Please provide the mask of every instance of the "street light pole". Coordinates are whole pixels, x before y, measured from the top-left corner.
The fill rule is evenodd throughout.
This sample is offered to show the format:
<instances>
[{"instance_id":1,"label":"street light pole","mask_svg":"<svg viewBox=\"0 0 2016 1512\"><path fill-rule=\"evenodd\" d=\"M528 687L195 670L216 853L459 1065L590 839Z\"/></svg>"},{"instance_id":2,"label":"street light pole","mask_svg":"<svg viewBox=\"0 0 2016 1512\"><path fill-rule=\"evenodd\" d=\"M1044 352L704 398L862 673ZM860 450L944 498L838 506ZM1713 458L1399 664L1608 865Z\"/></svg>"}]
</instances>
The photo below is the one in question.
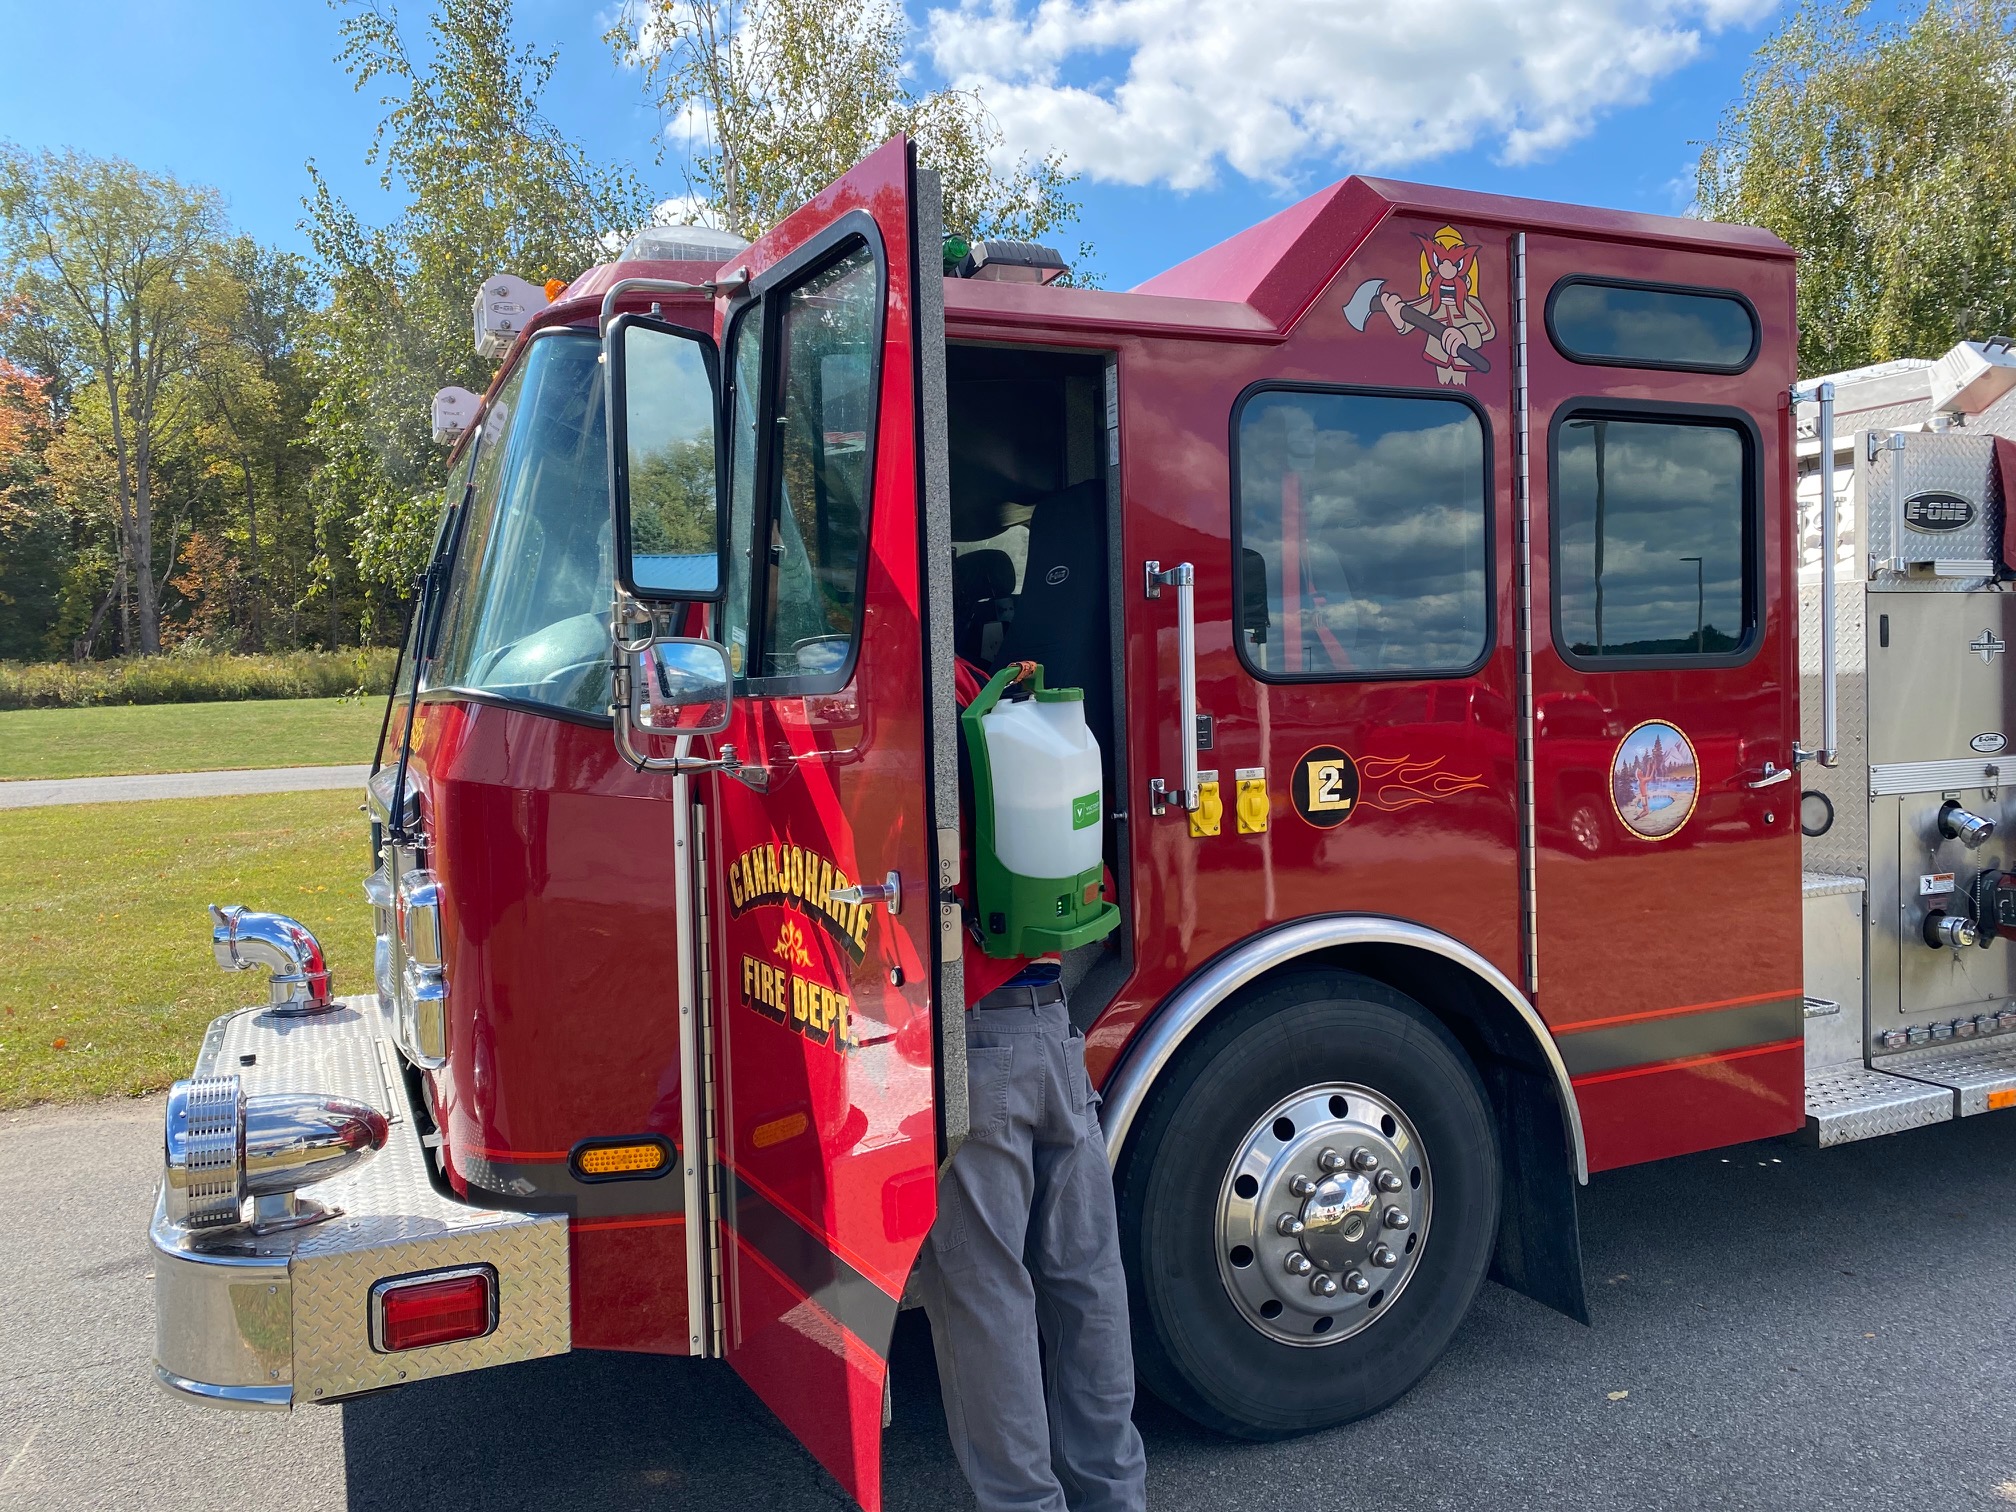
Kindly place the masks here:
<instances>
[{"instance_id":1,"label":"street light pole","mask_svg":"<svg viewBox=\"0 0 2016 1512\"><path fill-rule=\"evenodd\" d=\"M1697 654L1701 654L1705 649L1704 611L1705 591L1703 560L1701 556L1684 556L1679 560L1695 563L1697 571L1697 617L1696 646Z\"/></svg>"}]
</instances>

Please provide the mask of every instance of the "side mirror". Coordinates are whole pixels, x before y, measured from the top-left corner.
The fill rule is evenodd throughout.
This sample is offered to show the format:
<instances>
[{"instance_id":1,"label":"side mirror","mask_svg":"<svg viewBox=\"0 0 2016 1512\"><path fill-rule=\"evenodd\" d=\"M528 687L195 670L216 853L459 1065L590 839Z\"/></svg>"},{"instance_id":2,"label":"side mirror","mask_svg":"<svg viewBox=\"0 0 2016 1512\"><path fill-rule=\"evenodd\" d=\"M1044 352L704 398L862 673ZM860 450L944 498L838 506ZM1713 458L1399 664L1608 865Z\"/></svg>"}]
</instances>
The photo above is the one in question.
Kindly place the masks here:
<instances>
[{"instance_id":1,"label":"side mirror","mask_svg":"<svg viewBox=\"0 0 2016 1512\"><path fill-rule=\"evenodd\" d=\"M705 735L720 732L729 722L732 682L728 652L720 644L702 639L681 637L656 640L630 655L630 719L638 730L660 735Z\"/></svg>"},{"instance_id":2,"label":"side mirror","mask_svg":"<svg viewBox=\"0 0 2016 1512\"><path fill-rule=\"evenodd\" d=\"M623 590L647 603L720 599L722 591L723 526L717 488L720 471L717 430L718 359L710 336L636 314L612 320L603 336L616 577Z\"/></svg>"}]
</instances>

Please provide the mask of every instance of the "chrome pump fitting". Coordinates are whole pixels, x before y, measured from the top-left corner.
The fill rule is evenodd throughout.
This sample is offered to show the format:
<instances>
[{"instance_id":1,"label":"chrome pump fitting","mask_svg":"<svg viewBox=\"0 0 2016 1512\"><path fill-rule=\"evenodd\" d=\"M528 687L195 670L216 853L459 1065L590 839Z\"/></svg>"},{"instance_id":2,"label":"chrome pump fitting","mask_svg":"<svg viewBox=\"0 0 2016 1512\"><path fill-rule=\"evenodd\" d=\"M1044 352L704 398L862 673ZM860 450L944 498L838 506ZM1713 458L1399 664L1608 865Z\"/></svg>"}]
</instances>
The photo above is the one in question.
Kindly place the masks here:
<instances>
[{"instance_id":1,"label":"chrome pump fitting","mask_svg":"<svg viewBox=\"0 0 2016 1512\"><path fill-rule=\"evenodd\" d=\"M1973 947L1979 939L1978 927L1973 920L1962 916L1950 915L1942 910L1934 910L1926 917L1923 934L1926 943L1935 949Z\"/></svg>"},{"instance_id":2,"label":"chrome pump fitting","mask_svg":"<svg viewBox=\"0 0 2016 1512\"><path fill-rule=\"evenodd\" d=\"M1946 839L1957 839L1969 850L1977 849L1995 834L1996 824L1994 820L1981 817L1968 811L1956 800L1949 799L1941 808L1938 818L1939 833Z\"/></svg>"}]
</instances>

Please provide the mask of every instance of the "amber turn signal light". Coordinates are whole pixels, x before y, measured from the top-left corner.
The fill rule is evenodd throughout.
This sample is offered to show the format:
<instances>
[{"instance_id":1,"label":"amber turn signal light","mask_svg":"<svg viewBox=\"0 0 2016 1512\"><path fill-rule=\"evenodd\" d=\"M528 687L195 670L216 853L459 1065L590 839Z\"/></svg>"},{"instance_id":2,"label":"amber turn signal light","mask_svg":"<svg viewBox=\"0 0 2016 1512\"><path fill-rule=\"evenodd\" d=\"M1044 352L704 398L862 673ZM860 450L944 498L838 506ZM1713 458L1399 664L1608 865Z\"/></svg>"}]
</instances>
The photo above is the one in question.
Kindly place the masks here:
<instances>
[{"instance_id":1,"label":"amber turn signal light","mask_svg":"<svg viewBox=\"0 0 2016 1512\"><path fill-rule=\"evenodd\" d=\"M377 1283L371 1291L371 1331L373 1348L383 1354L484 1337L495 1329L497 1322L496 1275L489 1266L479 1266L392 1279Z\"/></svg>"},{"instance_id":2,"label":"amber turn signal light","mask_svg":"<svg viewBox=\"0 0 2016 1512\"><path fill-rule=\"evenodd\" d=\"M571 1162L575 1176L588 1181L654 1177L668 1169L672 1161L672 1152L668 1142L658 1137L585 1142L574 1149Z\"/></svg>"}]
</instances>

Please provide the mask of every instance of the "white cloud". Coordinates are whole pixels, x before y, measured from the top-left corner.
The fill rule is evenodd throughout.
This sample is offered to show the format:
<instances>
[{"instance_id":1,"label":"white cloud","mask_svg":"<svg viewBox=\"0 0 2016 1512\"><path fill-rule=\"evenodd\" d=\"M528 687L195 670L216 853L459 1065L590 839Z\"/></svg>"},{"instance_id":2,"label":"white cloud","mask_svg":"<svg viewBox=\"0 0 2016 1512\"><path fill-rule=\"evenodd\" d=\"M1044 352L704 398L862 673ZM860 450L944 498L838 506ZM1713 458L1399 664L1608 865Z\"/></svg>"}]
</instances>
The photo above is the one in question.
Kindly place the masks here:
<instances>
[{"instance_id":1,"label":"white cloud","mask_svg":"<svg viewBox=\"0 0 2016 1512\"><path fill-rule=\"evenodd\" d=\"M1501 162L1518 163L1544 156L1589 133L1607 110L1643 100L1652 84L1697 57L1705 34L1762 16L1775 0L1405 0L1095 0L964 0L928 10L924 46L939 71L960 87L978 88L1003 127L1008 155L1060 149L1091 179L1196 189L1214 181L1223 165L1246 177L1283 183L1311 162L1381 171L1481 146Z\"/></svg>"}]
</instances>

